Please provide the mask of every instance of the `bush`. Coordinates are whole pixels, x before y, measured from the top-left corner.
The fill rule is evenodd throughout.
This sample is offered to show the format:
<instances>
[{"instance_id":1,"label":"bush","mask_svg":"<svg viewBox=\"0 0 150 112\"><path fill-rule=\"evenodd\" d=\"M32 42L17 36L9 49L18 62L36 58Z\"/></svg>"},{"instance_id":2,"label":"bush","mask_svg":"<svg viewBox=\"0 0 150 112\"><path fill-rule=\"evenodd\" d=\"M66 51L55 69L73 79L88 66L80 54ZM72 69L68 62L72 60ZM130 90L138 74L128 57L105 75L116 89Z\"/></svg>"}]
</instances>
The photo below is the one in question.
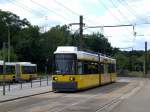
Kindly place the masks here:
<instances>
[{"instance_id":1,"label":"bush","mask_svg":"<svg viewBox=\"0 0 150 112\"><path fill-rule=\"evenodd\" d=\"M140 71L134 71L130 72L129 70L122 70L116 74L118 74L118 76L125 77L144 77L144 73Z\"/></svg>"}]
</instances>

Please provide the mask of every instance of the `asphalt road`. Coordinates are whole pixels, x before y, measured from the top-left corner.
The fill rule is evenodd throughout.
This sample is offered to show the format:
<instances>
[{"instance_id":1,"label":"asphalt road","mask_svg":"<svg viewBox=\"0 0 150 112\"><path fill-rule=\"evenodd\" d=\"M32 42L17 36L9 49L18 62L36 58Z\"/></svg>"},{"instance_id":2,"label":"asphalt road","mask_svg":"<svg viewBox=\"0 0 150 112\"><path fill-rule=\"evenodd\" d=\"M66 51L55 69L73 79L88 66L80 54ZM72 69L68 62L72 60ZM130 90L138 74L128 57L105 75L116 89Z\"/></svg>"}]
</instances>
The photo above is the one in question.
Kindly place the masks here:
<instances>
[{"instance_id":1,"label":"asphalt road","mask_svg":"<svg viewBox=\"0 0 150 112\"><path fill-rule=\"evenodd\" d=\"M140 90L130 97L125 99L112 110L109 112L150 112L150 79L145 79L144 84Z\"/></svg>"},{"instance_id":2,"label":"asphalt road","mask_svg":"<svg viewBox=\"0 0 150 112\"><path fill-rule=\"evenodd\" d=\"M85 91L83 91L75 93L53 93L53 92L42 95L34 96L27 98L21 99L14 101L2 103L0 105L0 112L97 112L106 105L113 101L114 99L118 99L121 96L132 90L138 86L138 83L132 83L121 81L119 82L103 86Z\"/></svg>"}]
</instances>

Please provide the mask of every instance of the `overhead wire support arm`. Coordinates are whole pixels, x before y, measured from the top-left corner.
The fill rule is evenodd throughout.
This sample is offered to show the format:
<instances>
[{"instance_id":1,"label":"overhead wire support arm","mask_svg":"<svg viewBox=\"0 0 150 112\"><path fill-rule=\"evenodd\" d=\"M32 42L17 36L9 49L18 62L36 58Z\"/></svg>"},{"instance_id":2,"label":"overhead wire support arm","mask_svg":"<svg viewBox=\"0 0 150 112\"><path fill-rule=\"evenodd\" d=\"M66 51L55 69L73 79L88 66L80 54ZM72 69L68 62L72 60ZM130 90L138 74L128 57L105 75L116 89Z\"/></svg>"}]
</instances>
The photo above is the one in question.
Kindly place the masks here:
<instances>
[{"instance_id":1,"label":"overhead wire support arm","mask_svg":"<svg viewBox=\"0 0 150 112\"><path fill-rule=\"evenodd\" d=\"M84 26L87 28L98 28L111 27L122 27L131 26L135 26L131 24L127 24L125 25L108 25L104 26L106 25L100 26Z\"/></svg>"},{"instance_id":2,"label":"overhead wire support arm","mask_svg":"<svg viewBox=\"0 0 150 112\"><path fill-rule=\"evenodd\" d=\"M70 23L69 26L78 25L81 23ZM83 26L85 26L85 23L83 23Z\"/></svg>"},{"instance_id":3,"label":"overhead wire support arm","mask_svg":"<svg viewBox=\"0 0 150 112\"><path fill-rule=\"evenodd\" d=\"M113 18L114 17L121 25L122 21L120 20L121 19L116 16L115 15L105 4L102 0L98 0L100 5L102 5L105 9L109 11ZM126 30L130 32L130 30L126 29ZM131 23L130 22L130 24L131 24ZM131 33L132 33L132 32L131 31Z\"/></svg>"}]
</instances>

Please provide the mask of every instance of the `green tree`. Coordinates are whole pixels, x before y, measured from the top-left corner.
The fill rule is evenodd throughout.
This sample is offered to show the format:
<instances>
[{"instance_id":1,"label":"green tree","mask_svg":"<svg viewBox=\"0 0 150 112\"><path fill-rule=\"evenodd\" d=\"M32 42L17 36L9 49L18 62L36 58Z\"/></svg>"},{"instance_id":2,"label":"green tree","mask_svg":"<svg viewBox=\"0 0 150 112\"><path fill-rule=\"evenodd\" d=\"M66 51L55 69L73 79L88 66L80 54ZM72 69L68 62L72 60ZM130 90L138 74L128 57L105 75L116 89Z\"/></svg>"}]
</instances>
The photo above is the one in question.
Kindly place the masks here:
<instances>
[{"instance_id":1,"label":"green tree","mask_svg":"<svg viewBox=\"0 0 150 112\"><path fill-rule=\"evenodd\" d=\"M57 47L58 46L72 45L71 44L71 34L67 26L63 25L65 26L57 26L52 28L47 32L41 35L41 39L40 40L42 48L43 59L45 60L44 63L45 65L46 61L47 59L49 64L50 68L49 66L49 71L53 70L52 69L53 55L53 54Z\"/></svg>"},{"instance_id":2,"label":"green tree","mask_svg":"<svg viewBox=\"0 0 150 112\"><path fill-rule=\"evenodd\" d=\"M127 55L123 54L125 53L119 52L115 54L114 57L117 61L117 68L121 70L129 68L128 67L129 60L128 57L125 56Z\"/></svg>"},{"instance_id":3,"label":"green tree","mask_svg":"<svg viewBox=\"0 0 150 112\"><path fill-rule=\"evenodd\" d=\"M86 35L84 39L85 45L86 48L96 52L99 52L105 54L111 54L109 53L112 49L112 48L110 44L107 39L108 38L103 37L105 36L99 33L94 33L91 35Z\"/></svg>"},{"instance_id":4,"label":"green tree","mask_svg":"<svg viewBox=\"0 0 150 112\"><path fill-rule=\"evenodd\" d=\"M25 19L22 20L19 18L20 17L10 12L8 12L0 10L0 27L1 25L0 32L0 50L2 47L2 42L7 42L8 30L10 33L10 38L12 39L15 34L16 36L16 32L17 34L21 29L25 27L30 26L30 23Z\"/></svg>"}]
</instances>

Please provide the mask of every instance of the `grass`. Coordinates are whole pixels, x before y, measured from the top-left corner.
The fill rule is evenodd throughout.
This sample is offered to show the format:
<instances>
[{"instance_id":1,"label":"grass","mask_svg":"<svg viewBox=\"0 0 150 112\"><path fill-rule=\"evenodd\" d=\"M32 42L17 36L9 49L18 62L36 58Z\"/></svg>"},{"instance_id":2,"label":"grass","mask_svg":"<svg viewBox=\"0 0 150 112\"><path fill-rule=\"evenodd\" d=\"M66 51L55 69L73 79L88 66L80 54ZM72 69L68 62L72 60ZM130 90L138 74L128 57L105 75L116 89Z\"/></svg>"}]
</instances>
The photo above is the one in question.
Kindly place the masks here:
<instances>
[{"instance_id":1,"label":"grass","mask_svg":"<svg viewBox=\"0 0 150 112\"><path fill-rule=\"evenodd\" d=\"M119 76L130 77L144 77L144 73L140 71L131 71L133 72L129 71L125 71L123 72L118 74Z\"/></svg>"},{"instance_id":2,"label":"grass","mask_svg":"<svg viewBox=\"0 0 150 112\"><path fill-rule=\"evenodd\" d=\"M129 72L127 75L130 77L144 77L144 73L142 72L132 71L134 72Z\"/></svg>"}]
</instances>

